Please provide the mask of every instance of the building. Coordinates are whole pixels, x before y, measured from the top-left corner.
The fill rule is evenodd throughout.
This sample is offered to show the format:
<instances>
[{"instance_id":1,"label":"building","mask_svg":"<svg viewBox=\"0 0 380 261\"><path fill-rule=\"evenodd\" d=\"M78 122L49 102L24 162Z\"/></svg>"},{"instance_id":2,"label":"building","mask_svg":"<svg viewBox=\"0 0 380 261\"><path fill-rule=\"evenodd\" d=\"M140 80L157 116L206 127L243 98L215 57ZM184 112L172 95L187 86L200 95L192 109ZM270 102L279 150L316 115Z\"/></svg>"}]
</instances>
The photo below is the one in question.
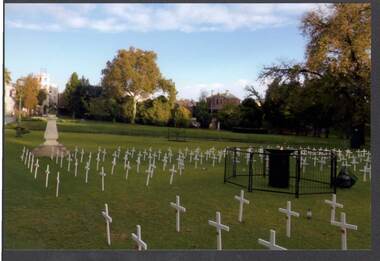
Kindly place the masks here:
<instances>
[{"instance_id":1,"label":"building","mask_svg":"<svg viewBox=\"0 0 380 261\"><path fill-rule=\"evenodd\" d=\"M11 83L9 84L5 84L4 93L4 102L5 116L14 116L15 114L15 102L16 94L15 85Z\"/></svg>"},{"instance_id":2,"label":"building","mask_svg":"<svg viewBox=\"0 0 380 261\"><path fill-rule=\"evenodd\" d=\"M209 110L212 113L217 112L223 108L224 106L229 104L238 105L240 104L240 99L226 91L225 93L218 93L214 95L212 95L206 98Z\"/></svg>"},{"instance_id":3,"label":"building","mask_svg":"<svg viewBox=\"0 0 380 261\"><path fill-rule=\"evenodd\" d=\"M196 104L195 101L187 99L181 99L176 101L177 104L186 108L192 113L193 113L193 110Z\"/></svg>"},{"instance_id":4,"label":"building","mask_svg":"<svg viewBox=\"0 0 380 261\"><path fill-rule=\"evenodd\" d=\"M47 113L48 108L51 106L56 107L58 104L58 88L56 84L52 83L51 82L50 75L45 72L41 72L39 73L34 75L39 81L41 88L45 90L47 94L47 98L46 99L43 103L41 107L42 109L42 113Z\"/></svg>"}]
</instances>

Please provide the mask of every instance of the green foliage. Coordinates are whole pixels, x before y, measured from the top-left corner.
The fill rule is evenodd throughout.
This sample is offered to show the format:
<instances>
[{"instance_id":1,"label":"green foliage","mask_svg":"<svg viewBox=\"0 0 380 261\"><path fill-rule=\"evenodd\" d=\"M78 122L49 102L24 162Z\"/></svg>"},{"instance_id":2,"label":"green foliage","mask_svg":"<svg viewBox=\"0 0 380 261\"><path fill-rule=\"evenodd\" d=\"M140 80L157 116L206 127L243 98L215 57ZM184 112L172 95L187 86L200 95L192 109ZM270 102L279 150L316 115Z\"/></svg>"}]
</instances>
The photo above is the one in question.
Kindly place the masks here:
<instances>
[{"instance_id":1,"label":"green foliage","mask_svg":"<svg viewBox=\"0 0 380 261\"><path fill-rule=\"evenodd\" d=\"M201 128L208 128L211 120L211 114L209 113L208 106L206 100L202 99L200 101L196 103L196 105L193 110L193 115L197 120L200 124Z\"/></svg>"},{"instance_id":2,"label":"green foliage","mask_svg":"<svg viewBox=\"0 0 380 261\"><path fill-rule=\"evenodd\" d=\"M45 89L40 89L37 96L38 101L38 105L42 105L44 101L45 101L47 97L47 93Z\"/></svg>"},{"instance_id":3,"label":"green foliage","mask_svg":"<svg viewBox=\"0 0 380 261\"><path fill-rule=\"evenodd\" d=\"M175 127L189 127L190 122L191 118L191 113L186 107L182 106L176 106L173 113L174 115L174 119Z\"/></svg>"},{"instance_id":4,"label":"green foliage","mask_svg":"<svg viewBox=\"0 0 380 261\"><path fill-rule=\"evenodd\" d=\"M245 98L240 105L240 125L241 127L250 128L260 128L262 125L263 111L261 107L258 103L257 101L252 98Z\"/></svg>"},{"instance_id":5,"label":"green foliage","mask_svg":"<svg viewBox=\"0 0 380 261\"><path fill-rule=\"evenodd\" d=\"M164 96L160 96L152 100L150 99L138 104L138 122L145 124L164 126L166 126L171 116L171 104Z\"/></svg>"},{"instance_id":6,"label":"green foliage","mask_svg":"<svg viewBox=\"0 0 380 261\"><path fill-rule=\"evenodd\" d=\"M140 120L148 122L157 122L162 125L166 120L164 114L168 114L175 101L176 92L174 82L163 78L156 62L157 56L153 51L145 51L131 47L127 50L123 49L119 50L113 60L106 63L106 68L102 70L102 85L105 91L105 95L113 98L121 105L126 97L130 97L132 102L132 116L129 120L134 124L137 111L137 103L139 99L145 98L157 91L162 91L169 94L169 110L164 113L160 104L156 104L153 109L142 113ZM152 119L156 113L160 117L157 119Z\"/></svg>"},{"instance_id":7,"label":"green foliage","mask_svg":"<svg viewBox=\"0 0 380 261\"><path fill-rule=\"evenodd\" d=\"M221 128L224 129L230 130L234 127L239 126L240 120L240 111L239 106L231 104L227 104L217 113L217 117L220 122Z\"/></svg>"},{"instance_id":8,"label":"green foliage","mask_svg":"<svg viewBox=\"0 0 380 261\"><path fill-rule=\"evenodd\" d=\"M109 119L111 115L109 112L107 108L107 100L102 97L97 97L92 99L91 99L88 106L90 119L91 118L98 120L105 120Z\"/></svg>"}]
</instances>

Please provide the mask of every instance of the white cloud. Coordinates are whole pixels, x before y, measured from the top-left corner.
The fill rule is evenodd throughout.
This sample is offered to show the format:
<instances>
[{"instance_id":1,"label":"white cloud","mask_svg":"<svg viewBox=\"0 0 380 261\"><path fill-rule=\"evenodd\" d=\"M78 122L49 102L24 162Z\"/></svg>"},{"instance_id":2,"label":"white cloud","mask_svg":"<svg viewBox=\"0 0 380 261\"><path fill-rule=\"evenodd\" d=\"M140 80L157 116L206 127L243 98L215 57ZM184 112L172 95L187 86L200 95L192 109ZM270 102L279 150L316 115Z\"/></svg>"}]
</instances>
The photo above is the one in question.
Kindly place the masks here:
<instances>
[{"instance_id":1,"label":"white cloud","mask_svg":"<svg viewBox=\"0 0 380 261\"><path fill-rule=\"evenodd\" d=\"M90 29L105 32L136 31L146 32L151 31L178 31L187 32L220 31L251 30L295 24L299 22L299 16L306 12L325 5L311 4L101 4L97 5L93 4L22 4L12 5L6 4L6 17L7 25L14 28L21 28L33 30L54 30L58 27L63 30L78 29ZM56 24L52 29L48 24Z\"/></svg>"},{"instance_id":2,"label":"white cloud","mask_svg":"<svg viewBox=\"0 0 380 261\"><path fill-rule=\"evenodd\" d=\"M248 95L244 88L248 85L253 85L260 95L264 96L266 91L268 82L263 83L257 80L239 79L231 83L222 83L216 82L212 83L199 83L190 85L182 86L177 86L178 92L178 97L181 98L191 99L198 100L199 96L200 96L201 92L207 92L208 95L218 93L223 93L227 91L241 99L243 99Z\"/></svg>"}]
</instances>

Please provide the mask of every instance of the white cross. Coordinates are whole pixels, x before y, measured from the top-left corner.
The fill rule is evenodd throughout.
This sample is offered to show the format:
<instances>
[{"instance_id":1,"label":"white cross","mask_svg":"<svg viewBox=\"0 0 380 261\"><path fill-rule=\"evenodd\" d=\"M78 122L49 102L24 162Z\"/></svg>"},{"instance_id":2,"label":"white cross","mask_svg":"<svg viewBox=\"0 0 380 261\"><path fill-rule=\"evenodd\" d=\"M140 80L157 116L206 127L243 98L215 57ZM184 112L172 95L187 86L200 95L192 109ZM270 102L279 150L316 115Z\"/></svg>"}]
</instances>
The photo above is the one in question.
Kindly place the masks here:
<instances>
[{"instance_id":1,"label":"white cross","mask_svg":"<svg viewBox=\"0 0 380 261\"><path fill-rule=\"evenodd\" d=\"M25 156L24 159L24 166L26 164L29 157L29 151L28 148Z\"/></svg>"},{"instance_id":2,"label":"white cross","mask_svg":"<svg viewBox=\"0 0 380 261\"><path fill-rule=\"evenodd\" d=\"M77 175L78 161L76 158L75 158L75 178Z\"/></svg>"},{"instance_id":3,"label":"white cross","mask_svg":"<svg viewBox=\"0 0 380 261\"><path fill-rule=\"evenodd\" d=\"M111 175L113 175L114 171L114 168L116 164L116 157L114 157L112 163Z\"/></svg>"},{"instance_id":4,"label":"white cross","mask_svg":"<svg viewBox=\"0 0 380 261\"><path fill-rule=\"evenodd\" d=\"M31 162L30 167L30 172L33 173L34 161L34 155L33 153Z\"/></svg>"},{"instance_id":5,"label":"white cross","mask_svg":"<svg viewBox=\"0 0 380 261\"><path fill-rule=\"evenodd\" d=\"M92 153L91 151L89 154L88 160L90 163L91 165Z\"/></svg>"},{"instance_id":6,"label":"white cross","mask_svg":"<svg viewBox=\"0 0 380 261\"><path fill-rule=\"evenodd\" d=\"M354 171L356 172L356 166L358 163L355 157L353 157L351 163L354 167Z\"/></svg>"},{"instance_id":7,"label":"white cross","mask_svg":"<svg viewBox=\"0 0 380 261\"><path fill-rule=\"evenodd\" d=\"M195 165L195 169L197 169L197 164L199 160L199 158L197 154L196 154L194 158Z\"/></svg>"},{"instance_id":8,"label":"white cross","mask_svg":"<svg viewBox=\"0 0 380 261\"><path fill-rule=\"evenodd\" d=\"M151 170L152 172L150 164L148 168L145 172L147 173L146 187L147 186L149 186L149 182L151 175Z\"/></svg>"},{"instance_id":9,"label":"white cross","mask_svg":"<svg viewBox=\"0 0 380 261\"><path fill-rule=\"evenodd\" d=\"M240 195L240 197L236 195L235 194L235 199L239 201L240 205L239 203L239 215L238 219L240 223L241 222L243 221L243 208L244 204L249 204L250 202L246 199L244 197L244 190L241 190Z\"/></svg>"},{"instance_id":10,"label":"white cross","mask_svg":"<svg viewBox=\"0 0 380 261\"><path fill-rule=\"evenodd\" d=\"M77 156L78 148L76 145L75 149L74 158L78 157Z\"/></svg>"},{"instance_id":11,"label":"white cross","mask_svg":"<svg viewBox=\"0 0 380 261\"><path fill-rule=\"evenodd\" d=\"M291 201L287 201L287 209L279 208L279 212L284 213L286 216L287 223L286 228L286 234L290 239L291 233L291 218L292 216L299 217L300 215L299 213L291 210Z\"/></svg>"},{"instance_id":12,"label":"white cross","mask_svg":"<svg viewBox=\"0 0 380 261\"><path fill-rule=\"evenodd\" d=\"M221 222L221 217L220 212L216 212L216 221L208 220L208 224L212 226L216 227L217 235L217 250L222 250L222 239L221 230L225 230L225 231L229 232L229 226L223 225Z\"/></svg>"},{"instance_id":13,"label":"white cross","mask_svg":"<svg viewBox=\"0 0 380 261\"><path fill-rule=\"evenodd\" d=\"M336 194L332 194L332 200L326 200L324 201L325 203L330 205L331 207L331 215L330 222L336 221L335 220L335 211L336 207L343 208L343 204L337 203L336 200Z\"/></svg>"},{"instance_id":14,"label":"white cross","mask_svg":"<svg viewBox=\"0 0 380 261\"><path fill-rule=\"evenodd\" d=\"M101 170L100 174L102 177L102 191L104 191L104 178L106 175L106 173L104 171L104 167L102 167L102 172Z\"/></svg>"},{"instance_id":15,"label":"white cross","mask_svg":"<svg viewBox=\"0 0 380 261\"><path fill-rule=\"evenodd\" d=\"M366 182L367 180L367 175L368 173L370 177L371 168L369 166L368 168L366 164L361 171L360 169L360 172L363 172L363 181Z\"/></svg>"},{"instance_id":16,"label":"white cross","mask_svg":"<svg viewBox=\"0 0 380 261\"><path fill-rule=\"evenodd\" d=\"M84 150L82 147L81 153L80 162L82 163L83 162Z\"/></svg>"},{"instance_id":17,"label":"white cross","mask_svg":"<svg viewBox=\"0 0 380 261\"><path fill-rule=\"evenodd\" d=\"M126 152L124 158L124 171L126 169L126 165L128 160L128 152Z\"/></svg>"},{"instance_id":18,"label":"white cross","mask_svg":"<svg viewBox=\"0 0 380 261\"><path fill-rule=\"evenodd\" d=\"M58 171L57 176L56 191L56 197L58 197L59 190L60 178L60 174Z\"/></svg>"},{"instance_id":19,"label":"white cross","mask_svg":"<svg viewBox=\"0 0 380 261\"><path fill-rule=\"evenodd\" d=\"M171 172L170 181L170 185L171 185L173 181L173 178L174 174L178 171L175 170L175 166L174 163L172 169L168 170Z\"/></svg>"},{"instance_id":20,"label":"white cross","mask_svg":"<svg viewBox=\"0 0 380 261\"><path fill-rule=\"evenodd\" d=\"M346 214L343 212L341 212L341 218L340 222L334 221L331 222L332 225L337 226L341 228L341 244L342 250L347 250L347 229L351 229L356 230L359 228L355 225L354 225L346 223Z\"/></svg>"},{"instance_id":21,"label":"white cross","mask_svg":"<svg viewBox=\"0 0 380 261\"><path fill-rule=\"evenodd\" d=\"M48 185L48 180L50 172L49 168L49 164L48 164L45 172L46 173L45 186L47 189Z\"/></svg>"},{"instance_id":22,"label":"white cross","mask_svg":"<svg viewBox=\"0 0 380 261\"><path fill-rule=\"evenodd\" d=\"M98 172L99 168L100 156L100 155L98 152L96 160L97 162L96 169Z\"/></svg>"},{"instance_id":23,"label":"white cross","mask_svg":"<svg viewBox=\"0 0 380 261\"><path fill-rule=\"evenodd\" d=\"M163 163L163 170L164 172L167 164L167 158L166 154L165 154L162 161Z\"/></svg>"},{"instance_id":24,"label":"white cross","mask_svg":"<svg viewBox=\"0 0 380 261\"><path fill-rule=\"evenodd\" d=\"M147 250L147 245L141 238L141 226L139 225L135 226L137 227L137 235L133 233L131 233L133 241L135 241L138 247L138 250L141 251L142 249Z\"/></svg>"},{"instance_id":25,"label":"white cross","mask_svg":"<svg viewBox=\"0 0 380 261\"><path fill-rule=\"evenodd\" d=\"M88 173L90 169L90 167L89 160L86 164L85 169L86 169L85 182L86 183L88 183Z\"/></svg>"},{"instance_id":26,"label":"white cross","mask_svg":"<svg viewBox=\"0 0 380 261\"><path fill-rule=\"evenodd\" d=\"M34 167L35 165L35 170L34 179L36 179L39 166L39 160L37 159L35 164Z\"/></svg>"},{"instance_id":27,"label":"white cross","mask_svg":"<svg viewBox=\"0 0 380 261\"><path fill-rule=\"evenodd\" d=\"M270 229L270 240L269 242L265 240L259 238L258 241L259 244L265 246L271 250L287 250L287 249L276 244L276 234L275 230Z\"/></svg>"},{"instance_id":28,"label":"white cross","mask_svg":"<svg viewBox=\"0 0 380 261\"><path fill-rule=\"evenodd\" d=\"M176 209L176 231L179 232L180 232L180 212L186 212L186 208L180 205L180 198L177 194L176 199L176 203L170 202L170 206Z\"/></svg>"},{"instance_id":29,"label":"white cross","mask_svg":"<svg viewBox=\"0 0 380 261\"><path fill-rule=\"evenodd\" d=\"M131 169L130 163L128 160L126 167L126 176L125 174L126 181L128 178L128 174L130 169Z\"/></svg>"},{"instance_id":30,"label":"white cross","mask_svg":"<svg viewBox=\"0 0 380 261\"><path fill-rule=\"evenodd\" d=\"M104 163L106 153L106 149L104 147L103 152L103 156L102 160Z\"/></svg>"},{"instance_id":31,"label":"white cross","mask_svg":"<svg viewBox=\"0 0 380 261\"><path fill-rule=\"evenodd\" d=\"M136 166L137 173L139 173L139 169L141 161L140 158L140 157L139 155L136 161L137 165Z\"/></svg>"},{"instance_id":32,"label":"white cross","mask_svg":"<svg viewBox=\"0 0 380 261\"><path fill-rule=\"evenodd\" d=\"M27 164L27 167L29 170L31 158L32 156L32 152L29 152Z\"/></svg>"},{"instance_id":33,"label":"white cross","mask_svg":"<svg viewBox=\"0 0 380 261\"><path fill-rule=\"evenodd\" d=\"M25 152L26 150L24 145L23 148L21 157L21 161L23 161Z\"/></svg>"},{"instance_id":34,"label":"white cross","mask_svg":"<svg viewBox=\"0 0 380 261\"><path fill-rule=\"evenodd\" d=\"M105 207L105 211L102 211L102 214L105 219L106 223L107 242L109 246L111 245L110 230L110 223L112 223L112 218L109 214L108 208L108 204L106 202Z\"/></svg>"},{"instance_id":35,"label":"white cross","mask_svg":"<svg viewBox=\"0 0 380 261\"><path fill-rule=\"evenodd\" d=\"M67 170L69 173L70 169L70 164L72 160L71 158L71 154L69 152L68 157L68 168Z\"/></svg>"}]
</instances>

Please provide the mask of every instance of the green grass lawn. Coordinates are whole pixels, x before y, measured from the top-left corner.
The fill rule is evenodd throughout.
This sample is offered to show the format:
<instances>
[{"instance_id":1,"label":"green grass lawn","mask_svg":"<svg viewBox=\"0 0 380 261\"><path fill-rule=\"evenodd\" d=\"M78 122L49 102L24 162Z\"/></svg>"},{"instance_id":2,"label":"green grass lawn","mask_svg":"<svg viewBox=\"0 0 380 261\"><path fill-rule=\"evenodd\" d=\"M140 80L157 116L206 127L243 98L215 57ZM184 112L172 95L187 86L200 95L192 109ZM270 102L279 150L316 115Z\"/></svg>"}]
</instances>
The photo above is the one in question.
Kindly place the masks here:
<instances>
[{"instance_id":1,"label":"green grass lawn","mask_svg":"<svg viewBox=\"0 0 380 261\"><path fill-rule=\"evenodd\" d=\"M63 122L58 125L60 133L60 142L72 151L77 146L87 152L92 151L93 156L88 185L84 183L84 164L80 164L79 176L75 177L72 165L72 173L68 173L66 159L62 170L48 158L41 160L39 174L36 181L20 160L23 145L31 149L43 142L43 131L34 131L19 138L15 138L15 130L5 129L4 165L4 248L12 249L135 249L130 233L136 233L136 225L140 224L142 228L142 237L150 249L216 249L216 235L215 228L208 225L208 220L215 220L215 212L220 210L223 223L230 226L230 232L223 232L223 249L265 249L256 242L258 238L269 239L269 229L275 229L278 244L289 249L340 249L340 230L329 223L330 209L323 201L332 195L314 195L302 196L296 200L292 195L255 191L245 195L251 201L244 209L244 221L241 225L237 220L238 214L238 203L233 196L239 194L240 188L234 185L223 183L224 164L216 165L215 169L209 162L204 170L186 164L185 173L181 176L175 176L173 185L169 185L170 176L168 169L163 173L161 163L156 163L157 168L149 187L145 187L146 173L146 165L140 165L140 174L136 174L135 161L131 162L132 168L126 181L122 165L122 159L118 161L114 175L110 175L111 164L110 153L120 145L122 149L121 158L126 148L146 149L150 148L166 150L170 146L175 153L178 148L188 147L193 149L199 147L203 150L213 147L238 146L243 147L250 144L227 141L214 141L203 139L194 139L188 142L168 142L166 138L146 134L152 132L165 133L168 128L160 128L114 124ZM348 223L358 225L358 231L348 231L348 249L371 249L371 199L370 184L359 179L355 186L346 190L338 190L337 195L338 202L343 203ZM242 137L252 145L266 143L277 144L289 143L322 146L331 141L334 146L342 141L332 139L320 139L264 135L248 135L220 132L227 137ZM292 201L292 208L301 213L301 217L292 219L292 238L288 239L285 234L285 216L277 211L279 207L285 208L287 199ZM101 179L97 171L95 158L98 146L107 149L108 157L104 166L107 173L105 180L105 191L101 193ZM181 233L175 232L175 211L169 205L170 201L174 203L176 194L181 196L181 203L187 210L181 217ZM104 203L108 203L109 212L113 219L111 226L112 247L107 247L105 224L101 212L104 208ZM59 170L61 178L60 197L55 197L55 177ZM191 130L194 136L216 135L214 131ZM50 164L49 189L44 188L46 164ZM307 220L305 216L308 208L313 210L313 220ZM45 124L29 122L36 125L35 129L42 128ZM138 136L126 135L134 130ZM99 134L103 131L111 134ZM337 213L337 219L340 214L340 209Z\"/></svg>"},{"instance_id":2,"label":"green grass lawn","mask_svg":"<svg viewBox=\"0 0 380 261\"><path fill-rule=\"evenodd\" d=\"M290 144L304 146L342 147L343 148L349 146L348 140L340 139L334 136L327 139L325 138L288 135L254 134L235 133L230 131L220 131L205 129L199 129L189 128L184 130L184 134L188 140L192 140L197 139L217 141L238 142L261 144ZM168 130L174 131L178 131L178 128L173 128L134 124L118 123L95 121L85 121L65 119L59 119L57 123L60 132L93 133L140 136L161 137L168 137ZM31 121L27 120L22 122L22 125L32 130L39 130L44 131L46 126L46 122L37 120ZM6 128L14 128L16 123L6 125Z\"/></svg>"}]
</instances>

